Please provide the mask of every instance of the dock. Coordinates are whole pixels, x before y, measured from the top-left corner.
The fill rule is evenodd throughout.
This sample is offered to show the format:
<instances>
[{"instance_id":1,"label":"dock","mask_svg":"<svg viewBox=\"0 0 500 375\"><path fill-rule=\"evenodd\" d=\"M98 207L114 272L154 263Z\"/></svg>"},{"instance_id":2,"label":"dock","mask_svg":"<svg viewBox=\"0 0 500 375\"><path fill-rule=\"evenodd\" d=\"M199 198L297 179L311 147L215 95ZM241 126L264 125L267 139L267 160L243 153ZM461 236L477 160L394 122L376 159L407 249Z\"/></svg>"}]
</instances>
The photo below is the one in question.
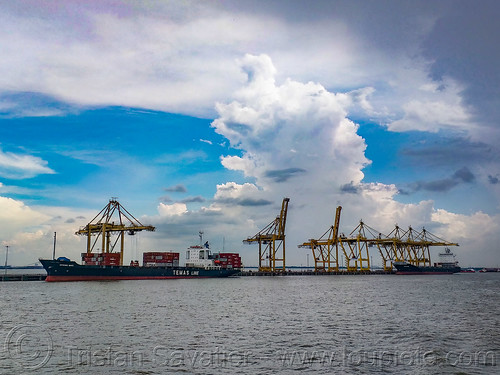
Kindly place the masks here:
<instances>
[{"instance_id":1,"label":"dock","mask_svg":"<svg viewBox=\"0 0 500 375\"><path fill-rule=\"evenodd\" d=\"M308 270L288 270L279 272L275 271L274 272L268 271L258 271L244 270L235 276L322 276L345 275L382 275L395 274L395 271L376 270L372 271L341 271L327 272Z\"/></svg>"},{"instance_id":2,"label":"dock","mask_svg":"<svg viewBox=\"0 0 500 375\"><path fill-rule=\"evenodd\" d=\"M45 274L1 274L0 277L0 282L7 281L43 281L45 280L47 275Z\"/></svg>"}]
</instances>

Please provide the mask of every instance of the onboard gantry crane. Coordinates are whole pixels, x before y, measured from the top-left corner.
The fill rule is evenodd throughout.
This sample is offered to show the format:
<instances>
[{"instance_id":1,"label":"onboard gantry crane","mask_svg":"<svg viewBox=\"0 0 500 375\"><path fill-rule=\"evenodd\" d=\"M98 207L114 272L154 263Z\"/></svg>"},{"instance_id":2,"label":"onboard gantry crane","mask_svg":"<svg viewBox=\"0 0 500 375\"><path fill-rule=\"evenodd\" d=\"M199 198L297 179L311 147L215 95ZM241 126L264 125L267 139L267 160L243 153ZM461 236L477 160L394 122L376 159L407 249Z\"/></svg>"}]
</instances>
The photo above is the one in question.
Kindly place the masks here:
<instances>
[{"instance_id":1,"label":"onboard gantry crane","mask_svg":"<svg viewBox=\"0 0 500 375\"><path fill-rule=\"evenodd\" d=\"M108 204L84 227L81 228L74 234L87 236L87 254L91 254L101 238L101 253L108 253L113 252L119 240L120 242L120 265L123 265L124 239L125 232L131 235L144 230L147 231L154 231L156 227L148 225L143 225L121 205L116 198L111 198ZM117 239L111 242L111 234L118 234ZM95 240L92 243L92 236L95 236Z\"/></svg>"},{"instance_id":2,"label":"onboard gantry crane","mask_svg":"<svg viewBox=\"0 0 500 375\"><path fill-rule=\"evenodd\" d=\"M276 272L285 272L285 228L287 212L288 208L289 198L284 198L279 216L255 235L243 241L245 243L249 243L258 242L259 246L259 271Z\"/></svg>"}]
</instances>

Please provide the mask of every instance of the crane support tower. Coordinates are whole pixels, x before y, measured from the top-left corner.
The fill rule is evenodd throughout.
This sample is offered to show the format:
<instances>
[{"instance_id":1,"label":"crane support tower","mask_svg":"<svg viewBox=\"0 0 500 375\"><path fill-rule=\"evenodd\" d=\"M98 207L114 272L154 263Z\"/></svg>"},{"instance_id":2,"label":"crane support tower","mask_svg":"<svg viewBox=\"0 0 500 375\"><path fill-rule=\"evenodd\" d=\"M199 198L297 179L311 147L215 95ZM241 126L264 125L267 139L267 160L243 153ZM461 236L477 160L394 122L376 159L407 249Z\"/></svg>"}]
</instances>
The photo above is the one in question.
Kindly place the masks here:
<instances>
[{"instance_id":1,"label":"crane support tower","mask_svg":"<svg viewBox=\"0 0 500 375\"><path fill-rule=\"evenodd\" d=\"M285 229L289 198L283 198L280 215L255 235L243 241L245 243L252 243L257 242L259 245L259 271L264 272L285 272Z\"/></svg>"},{"instance_id":2,"label":"crane support tower","mask_svg":"<svg viewBox=\"0 0 500 375\"><path fill-rule=\"evenodd\" d=\"M312 239L298 246L300 248L310 248L312 252L315 264L315 272L339 272L338 249L338 238L340 218L342 207L338 205L335 216L334 223L319 239Z\"/></svg>"},{"instance_id":3,"label":"crane support tower","mask_svg":"<svg viewBox=\"0 0 500 375\"><path fill-rule=\"evenodd\" d=\"M142 224L119 203L116 198L111 198L109 202L86 226L79 229L75 234L87 236L87 254L91 254L100 240L102 253L110 253L114 252L116 246L120 240L120 265L123 265L124 239L125 232L131 235L144 230L147 231L154 231L156 227ZM111 234L118 234L117 238L113 241L111 239ZM92 242L92 236L96 237Z\"/></svg>"},{"instance_id":4,"label":"crane support tower","mask_svg":"<svg viewBox=\"0 0 500 375\"><path fill-rule=\"evenodd\" d=\"M345 266L348 272L353 271L370 271L370 260L368 248L372 246L373 243L370 228L361 220L357 227L350 233L348 237L344 236L339 236L339 241L343 253L345 257Z\"/></svg>"}]
</instances>

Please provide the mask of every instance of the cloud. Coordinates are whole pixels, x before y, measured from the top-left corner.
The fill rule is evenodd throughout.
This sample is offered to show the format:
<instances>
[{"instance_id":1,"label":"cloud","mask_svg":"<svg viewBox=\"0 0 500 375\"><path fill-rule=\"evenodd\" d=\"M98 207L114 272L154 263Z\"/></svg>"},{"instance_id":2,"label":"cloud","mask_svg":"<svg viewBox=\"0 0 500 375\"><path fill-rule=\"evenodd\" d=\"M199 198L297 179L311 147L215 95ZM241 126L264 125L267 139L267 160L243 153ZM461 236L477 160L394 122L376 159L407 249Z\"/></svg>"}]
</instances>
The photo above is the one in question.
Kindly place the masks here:
<instances>
[{"instance_id":1,"label":"cloud","mask_svg":"<svg viewBox=\"0 0 500 375\"><path fill-rule=\"evenodd\" d=\"M265 206L270 205L274 202L264 199L242 198L222 198L216 200L216 203L226 205L230 205L230 206L234 205L250 207L253 206Z\"/></svg>"},{"instance_id":2,"label":"cloud","mask_svg":"<svg viewBox=\"0 0 500 375\"><path fill-rule=\"evenodd\" d=\"M358 114L352 108L359 107L361 116L364 114L368 114L369 116L373 116L380 117L382 114L375 111L370 101L370 97L376 92L376 89L372 87L366 87L350 91L348 94L352 101L352 106L349 111L352 116Z\"/></svg>"},{"instance_id":3,"label":"cloud","mask_svg":"<svg viewBox=\"0 0 500 375\"><path fill-rule=\"evenodd\" d=\"M362 138L356 134L357 125L346 118L347 108L351 102L347 95L330 93L320 84L310 82L305 84L288 79L281 85L277 84L272 73L276 71L269 57L265 55L255 56L246 55L240 62L248 76L246 85L235 94L235 100L227 104L217 103L218 118L211 123L216 132L228 138L232 146L244 150L242 156L228 156L222 158L222 164L227 168L243 171L245 175L255 177L258 185L265 188L269 184L265 180L282 183L293 177L303 176L306 172L311 180L319 179L323 182L330 179L330 175L325 175L320 172L322 167L326 170L338 168L337 181L347 180L359 182L362 178L361 168L369 163L364 154L365 144ZM310 171L310 165L315 165L314 171ZM343 162L346 168L339 168Z\"/></svg>"},{"instance_id":4,"label":"cloud","mask_svg":"<svg viewBox=\"0 0 500 375\"><path fill-rule=\"evenodd\" d=\"M25 227L29 227L41 224L50 219L50 216L46 215L31 208L20 201L5 197L0 197L0 233L3 239L10 238L11 234Z\"/></svg>"},{"instance_id":5,"label":"cloud","mask_svg":"<svg viewBox=\"0 0 500 375\"><path fill-rule=\"evenodd\" d=\"M86 242L84 238L75 235L75 231L86 224L85 217L95 217L96 211L79 208L75 210L64 207L42 206L33 206L17 200L0 196L0 236L6 244L11 245L12 253L9 252L9 263L16 265L34 264L39 257L52 258L54 232L57 232L57 246L56 253L78 260L81 252L85 250Z\"/></svg>"},{"instance_id":6,"label":"cloud","mask_svg":"<svg viewBox=\"0 0 500 375\"><path fill-rule=\"evenodd\" d=\"M2 244L11 246L9 253L9 263L13 265L25 265L35 263L38 257L47 257L52 256L52 248L54 232L57 232L58 240L58 249L67 248L71 248L70 246L66 247L66 239L73 236L75 228L73 223L66 223L68 217L74 217L74 213L70 213L69 210L62 208L52 208L31 206L21 201L6 197L0 196L0 237L2 240ZM73 254L78 256L79 250Z\"/></svg>"},{"instance_id":7,"label":"cloud","mask_svg":"<svg viewBox=\"0 0 500 375\"><path fill-rule=\"evenodd\" d=\"M301 174L306 172L307 171L301 168L286 168L288 169L276 170L269 170L264 173L264 176L267 177L274 179L275 182L283 182L298 174Z\"/></svg>"},{"instance_id":8,"label":"cloud","mask_svg":"<svg viewBox=\"0 0 500 375\"><path fill-rule=\"evenodd\" d=\"M349 1L319 2L305 11L300 1L271 4L229 0L228 5L195 2L141 5L104 0L99 5L68 1L64 6L50 9L36 4L25 10L9 2L1 4L0 21L3 58L0 62L0 92L8 93L4 105L6 112L23 113L39 106L41 113L62 112L81 107L111 105L150 109L214 118L213 102L226 102L229 95L246 79L273 77L279 81L292 77L303 82L318 81L328 88L343 88L349 93L352 106L344 108L352 114L366 115L395 131L458 129L488 142L485 132L499 136L492 125L498 116L496 50L492 36L499 28L493 16L499 5L487 0L472 9L470 4L445 2L428 6L421 3L369 4ZM235 60L246 53L256 54L266 50L280 69L268 64L235 64ZM33 95L32 105L15 96ZM243 124L227 122L228 128Z\"/></svg>"},{"instance_id":9,"label":"cloud","mask_svg":"<svg viewBox=\"0 0 500 375\"><path fill-rule=\"evenodd\" d=\"M461 240L481 237L495 230L496 226L494 218L482 212L477 212L470 216L454 213L441 209L437 209L432 214L432 218L437 222L439 222L447 226L445 233L450 238L456 238Z\"/></svg>"},{"instance_id":10,"label":"cloud","mask_svg":"<svg viewBox=\"0 0 500 375\"><path fill-rule=\"evenodd\" d=\"M424 190L434 192L446 192L450 190L454 187L458 185L458 181L452 178L447 178L449 179L444 179L426 182L419 182L415 183L414 191Z\"/></svg>"},{"instance_id":11,"label":"cloud","mask_svg":"<svg viewBox=\"0 0 500 375\"><path fill-rule=\"evenodd\" d=\"M183 193L187 192L187 188L183 185L181 184L177 184L177 185L166 188L164 190L168 192L178 192Z\"/></svg>"},{"instance_id":12,"label":"cloud","mask_svg":"<svg viewBox=\"0 0 500 375\"><path fill-rule=\"evenodd\" d=\"M201 203L206 201L206 199L201 196L196 196L192 197L188 197L180 201L180 203Z\"/></svg>"},{"instance_id":13,"label":"cloud","mask_svg":"<svg viewBox=\"0 0 500 375\"><path fill-rule=\"evenodd\" d=\"M401 106L404 114L402 118L388 124L388 129L392 131L408 131L415 130L431 132L437 132L442 129L470 130L474 126L471 115L462 101L460 94L463 89L457 83L450 80L447 84L442 85L434 84L428 84L420 87L419 94L420 99L408 101Z\"/></svg>"},{"instance_id":14,"label":"cloud","mask_svg":"<svg viewBox=\"0 0 500 375\"><path fill-rule=\"evenodd\" d=\"M211 145L213 144L213 142L209 140L201 139L200 138L200 142L203 142L208 144Z\"/></svg>"},{"instance_id":15,"label":"cloud","mask_svg":"<svg viewBox=\"0 0 500 375\"><path fill-rule=\"evenodd\" d=\"M453 174L453 178L457 180L462 182L469 183L474 181L475 177L472 173L467 167L464 167L459 170L458 170Z\"/></svg>"},{"instance_id":16,"label":"cloud","mask_svg":"<svg viewBox=\"0 0 500 375\"><path fill-rule=\"evenodd\" d=\"M498 177L499 176L496 176L488 175L488 179L489 183L495 185L499 183L500 181Z\"/></svg>"},{"instance_id":17,"label":"cloud","mask_svg":"<svg viewBox=\"0 0 500 375\"><path fill-rule=\"evenodd\" d=\"M177 215L181 215L186 213L188 212L187 207L185 203L181 203L178 202L171 204L160 203L158 207L158 209L160 216L168 217Z\"/></svg>"},{"instance_id":18,"label":"cloud","mask_svg":"<svg viewBox=\"0 0 500 375\"><path fill-rule=\"evenodd\" d=\"M18 154L10 152L5 152L0 149L0 176L12 179L20 179L31 178L41 174L55 174L56 172L47 166L48 162L38 157L25 154Z\"/></svg>"},{"instance_id":19,"label":"cloud","mask_svg":"<svg viewBox=\"0 0 500 375\"><path fill-rule=\"evenodd\" d=\"M498 229L500 225L500 217L497 215L489 215L483 212L479 211L469 215L458 214L441 209L436 209L432 214L431 218L433 222L440 223L439 231L443 238L453 239L461 245L454 252L459 254L457 258L462 266L478 265L483 266L496 266L498 259ZM478 251L482 251L479 256Z\"/></svg>"},{"instance_id":20,"label":"cloud","mask_svg":"<svg viewBox=\"0 0 500 375\"><path fill-rule=\"evenodd\" d=\"M356 194L358 193L360 189L359 187L354 185L352 181L350 183L342 185L339 190L343 193Z\"/></svg>"},{"instance_id":21,"label":"cloud","mask_svg":"<svg viewBox=\"0 0 500 375\"><path fill-rule=\"evenodd\" d=\"M463 167L455 172L453 175L447 178L431 181L420 181L415 183L411 186L411 190L414 192L422 190L434 192L448 192L448 191L462 183L471 183L475 180L475 176L467 167Z\"/></svg>"},{"instance_id":22,"label":"cloud","mask_svg":"<svg viewBox=\"0 0 500 375\"><path fill-rule=\"evenodd\" d=\"M166 195L159 198L160 203L161 202L164 203L170 203L174 201L170 198L171 197Z\"/></svg>"},{"instance_id":23,"label":"cloud","mask_svg":"<svg viewBox=\"0 0 500 375\"><path fill-rule=\"evenodd\" d=\"M250 183L238 184L234 182L228 182L228 183L217 185L217 191L214 197L214 203L213 207L219 208L220 205L239 206L263 206L270 205L272 202L268 200L261 198L259 188L255 185Z\"/></svg>"},{"instance_id":24,"label":"cloud","mask_svg":"<svg viewBox=\"0 0 500 375\"><path fill-rule=\"evenodd\" d=\"M3 5L0 14L1 35L10 35L1 40L5 57L0 64L1 79L0 86L18 92L36 92L79 106L113 105L148 108L175 113L186 113L202 115L212 112L212 103L234 87L228 76L236 78L238 72L230 66L231 57L226 54L213 54L214 41L222 40L235 48L247 39L243 33L256 22L248 19L241 20L243 29L239 32L227 33L227 29L234 21L223 13L217 14L208 7L192 3L190 12L178 11L184 7L180 4L176 7L152 6L138 7L125 4L118 6L112 1L104 1L97 7L72 3L52 9L47 15L43 6L31 6L29 12L20 12L14 7ZM18 104L15 112L23 112L22 108ZM203 30L202 34L193 30Z\"/></svg>"},{"instance_id":25,"label":"cloud","mask_svg":"<svg viewBox=\"0 0 500 375\"><path fill-rule=\"evenodd\" d=\"M230 170L241 171L243 172L245 176L253 176L256 168L256 164L253 160L253 156L244 152L244 157L234 156L221 156L220 160L222 165L226 168Z\"/></svg>"},{"instance_id":26,"label":"cloud","mask_svg":"<svg viewBox=\"0 0 500 375\"><path fill-rule=\"evenodd\" d=\"M181 152L174 154L166 154L159 157L154 161L159 164L176 165L184 165L193 163L199 160L206 160L207 155L204 151L200 150L189 150Z\"/></svg>"},{"instance_id":27,"label":"cloud","mask_svg":"<svg viewBox=\"0 0 500 375\"><path fill-rule=\"evenodd\" d=\"M0 118L31 117L48 117L61 116L70 113L74 113L78 111L76 107L62 102L49 96L33 92L9 92L1 93L0 91Z\"/></svg>"},{"instance_id":28,"label":"cloud","mask_svg":"<svg viewBox=\"0 0 500 375\"><path fill-rule=\"evenodd\" d=\"M422 141L404 146L400 151L398 156L401 163L406 163L413 167L418 166L433 169L437 167L461 167L465 165L483 165L490 164L492 160L500 157L500 151L483 142L479 142L461 138L456 136L451 137L435 136Z\"/></svg>"},{"instance_id":29,"label":"cloud","mask_svg":"<svg viewBox=\"0 0 500 375\"><path fill-rule=\"evenodd\" d=\"M435 80L441 80L446 77L452 77L463 84L462 98L472 110L475 120L481 122L481 129L477 132L476 136L485 141L493 143L499 139L499 134L497 124L500 112L498 104L499 98L500 77L497 62L500 58L500 53L496 41L492 36L500 34L500 26L495 16L500 8L498 2L488 0L473 4L466 1L453 2L451 7L441 16L425 39L422 48L423 55L431 61L430 71Z\"/></svg>"}]
</instances>

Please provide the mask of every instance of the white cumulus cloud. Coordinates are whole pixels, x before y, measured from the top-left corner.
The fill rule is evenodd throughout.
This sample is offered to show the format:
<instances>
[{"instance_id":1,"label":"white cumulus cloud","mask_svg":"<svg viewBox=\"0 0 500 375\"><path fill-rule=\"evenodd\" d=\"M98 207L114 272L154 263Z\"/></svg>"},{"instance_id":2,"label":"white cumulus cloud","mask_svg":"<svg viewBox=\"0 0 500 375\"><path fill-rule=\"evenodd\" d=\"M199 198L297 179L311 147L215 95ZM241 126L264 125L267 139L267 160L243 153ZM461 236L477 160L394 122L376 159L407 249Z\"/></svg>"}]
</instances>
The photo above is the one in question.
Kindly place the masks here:
<instances>
[{"instance_id":1,"label":"white cumulus cloud","mask_svg":"<svg viewBox=\"0 0 500 375\"><path fill-rule=\"evenodd\" d=\"M169 204L159 203L158 209L160 216L164 216L167 217L177 215L181 215L187 212L187 207L185 203L175 202L177 203Z\"/></svg>"},{"instance_id":2,"label":"white cumulus cloud","mask_svg":"<svg viewBox=\"0 0 500 375\"><path fill-rule=\"evenodd\" d=\"M228 138L232 146L244 150L243 157L229 156L222 159L222 164L231 169L239 169L247 175L257 178L257 184L265 189L273 181L284 181L302 175L307 175L309 179L332 180L333 176L320 171L336 169L335 179L336 184L353 180L359 182L363 176L360 169L369 163L364 154L366 146L363 139L356 133L357 125L347 118L347 107L352 103L348 95L331 93L319 84L311 82L305 84L289 79L280 85L275 82L276 69L267 55L254 56L247 55L241 61L242 66L248 77L246 85L235 94L235 100L227 104L217 104L219 116L212 124L218 133Z\"/></svg>"},{"instance_id":3,"label":"white cumulus cloud","mask_svg":"<svg viewBox=\"0 0 500 375\"><path fill-rule=\"evenodd\" d=\"M34 177L40 174L53 174L56 172L48 167L48 162L38 157L26 154L18 154L11 152L5 152L0 149L0 176L8 178L17 179L29 178Z\"/></svg>"}]
</instances>

